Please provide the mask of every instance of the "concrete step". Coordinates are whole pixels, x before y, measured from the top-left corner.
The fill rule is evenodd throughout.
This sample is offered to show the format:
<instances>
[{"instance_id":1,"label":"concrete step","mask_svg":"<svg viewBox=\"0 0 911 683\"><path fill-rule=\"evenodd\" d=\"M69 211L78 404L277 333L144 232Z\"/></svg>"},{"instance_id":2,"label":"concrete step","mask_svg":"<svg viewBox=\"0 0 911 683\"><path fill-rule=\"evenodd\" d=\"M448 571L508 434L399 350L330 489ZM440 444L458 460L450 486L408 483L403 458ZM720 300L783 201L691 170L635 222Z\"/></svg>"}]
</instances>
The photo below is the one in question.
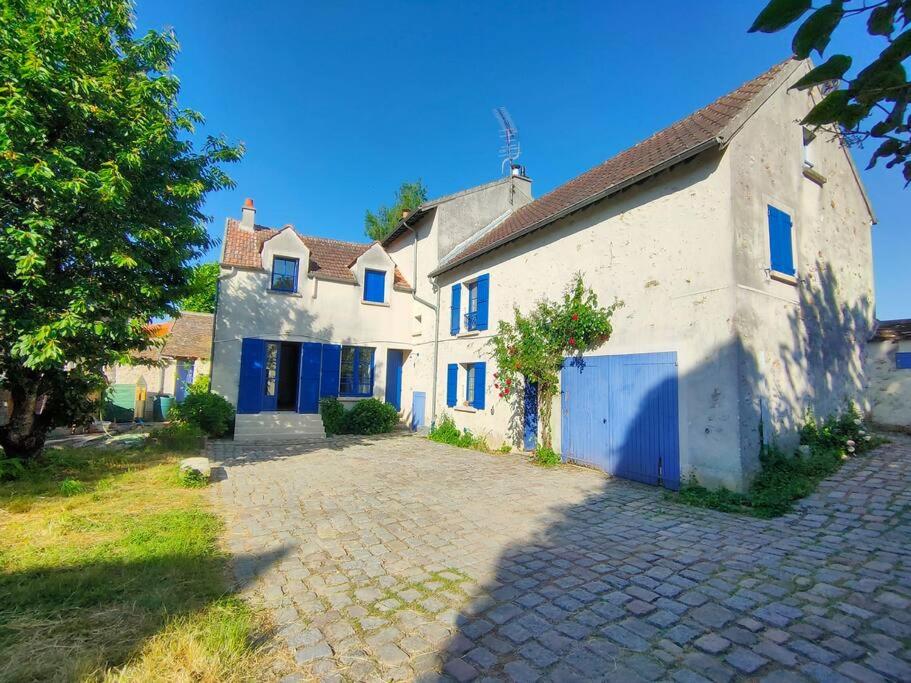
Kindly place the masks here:
<instances>
[{"instance_id":1,"label":"concrete step","mask_svg":"<svg viewBox=\"0 0 911 683\"><path fill-rule=\"evenodd\" d=\"M299 441L309 441L322 439L326 437L321 418L318 414L302 414L280 411L282 412L265 412L257 414L240 414L236 415L234 438L235 442L293 443Z\"/></svg>"}]
</instances>

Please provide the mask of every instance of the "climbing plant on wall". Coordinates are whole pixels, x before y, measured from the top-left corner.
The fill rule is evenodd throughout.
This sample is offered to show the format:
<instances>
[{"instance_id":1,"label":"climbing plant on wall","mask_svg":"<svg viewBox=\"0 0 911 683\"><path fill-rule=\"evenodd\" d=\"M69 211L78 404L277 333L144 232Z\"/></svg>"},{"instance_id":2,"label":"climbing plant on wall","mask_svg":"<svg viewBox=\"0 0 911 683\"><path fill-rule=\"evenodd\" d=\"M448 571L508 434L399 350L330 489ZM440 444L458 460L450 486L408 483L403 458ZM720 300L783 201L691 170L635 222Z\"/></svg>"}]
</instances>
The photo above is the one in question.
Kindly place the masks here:
<instances>
[{"instance_id":1,"label":"climbing plant on wall","mask_svg":"<svg viewBox=\"0 0 911 683\"><path fill-rule=\"evenodd\" d=\"M611 319L614 311L623 304L619 300L606 307L600 306L597 296L591 288L585 286L581 274L575 274L559 302L541 299L528 314L514 308L514 321L499 321L496 335L490 340L491 356L496 364L495 387L500 398L513 403L517 410L522 408L525 382L538 383L538 413L543 445L549 448L552 444L550 425L552 400L558 391L560 370L566 357L583 353L596 348L608 340L612 332Z\"/></svg>"}]
</instances>

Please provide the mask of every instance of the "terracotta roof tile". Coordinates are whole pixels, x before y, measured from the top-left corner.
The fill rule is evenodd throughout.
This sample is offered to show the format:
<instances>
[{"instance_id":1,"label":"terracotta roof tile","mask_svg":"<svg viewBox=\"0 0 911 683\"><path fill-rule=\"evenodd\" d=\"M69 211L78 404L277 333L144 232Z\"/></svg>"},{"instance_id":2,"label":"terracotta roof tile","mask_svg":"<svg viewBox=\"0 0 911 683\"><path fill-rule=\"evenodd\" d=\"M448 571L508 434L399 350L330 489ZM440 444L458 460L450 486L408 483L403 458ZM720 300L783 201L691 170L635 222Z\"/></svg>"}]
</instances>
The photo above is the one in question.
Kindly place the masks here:
<instances>
[{"instance_id":1,"label":"terracotta roof tile","mask_svg":"<svg viewBox=\"0 0 911 683\"><path fill-rule=\"evenodd\" d=\"M753 100L792 60L789 59L773 67L761 75L685 118L656 133L652 136L560 186L536 200L523 206L489 232L450 256L437 273L520 236L536 226L540 228L571 210L625 182L651 170L681 154L715 139Z\"/></svg>"},{"instance_id":2,"label":"terracotta roof tile","mask_svg":"<svg viewBox=\"0 0 911 683\"><path fill-rule=\"evenodd\" d=\"M911 339L911 319L899 319L895 320L877 321L874 334L871 341L879 341L906 340Z\"/></svg>"},{"instance_id":3,"label":"terracotta roof tile","mask_svg":"<svg viewBox=\"0 0 911 683\"><path fill-rule=\"evenodd\" d=\"M348 242L326 238L307 236L296 233L310 251L309 274L330 279L354 283L356 278L350 267L374 243L362 243ZM228 219L226 231L224 255L222 265L262 270L260 254L264 243L283 229L279 229L256 225L253 231L242 229L236 219ZM397 289L410 291L411 287L397 267L394 273L394 285Z\"/></svg>"},{"instance_id":4,"label":"terracotta roof tile","mask_svg":"<svg viewBox=\"0 0 911 683\"><path fill-rule=\"evenodd\" d=\"M160 353L164 356L206 359L210 358L213 335L213 315L207 313L183 312L181 316L173 321L171 330Z\"/></svg>"}]
</instances>

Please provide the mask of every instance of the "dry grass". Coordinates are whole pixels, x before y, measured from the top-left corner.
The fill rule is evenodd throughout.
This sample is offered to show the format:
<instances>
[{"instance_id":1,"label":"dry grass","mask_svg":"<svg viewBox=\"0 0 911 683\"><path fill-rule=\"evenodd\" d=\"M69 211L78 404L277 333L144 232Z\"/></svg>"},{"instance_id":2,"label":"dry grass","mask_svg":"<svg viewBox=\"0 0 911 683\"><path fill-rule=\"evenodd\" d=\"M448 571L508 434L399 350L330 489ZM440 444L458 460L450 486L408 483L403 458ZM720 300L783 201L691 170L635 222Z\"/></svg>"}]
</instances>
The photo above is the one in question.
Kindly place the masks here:
<instances>
[{"instance_id":1,"label":"dry grass","mask_svg":"<svg viewBox=\"0 0 911 683\"><path fill-rule=\"evenodd\" d=\"M58 680L63 681L237 681L269 679L277 655L254 643L265 640L266 620L242 601L230 596L226 556L217 544L222 524L209 508L204 490L180 487L175 456L147 450L116 452L82 450L54 452L41 467L31 468L21 480L0 484L0 681Z\"/></svg>"}]
</instances>

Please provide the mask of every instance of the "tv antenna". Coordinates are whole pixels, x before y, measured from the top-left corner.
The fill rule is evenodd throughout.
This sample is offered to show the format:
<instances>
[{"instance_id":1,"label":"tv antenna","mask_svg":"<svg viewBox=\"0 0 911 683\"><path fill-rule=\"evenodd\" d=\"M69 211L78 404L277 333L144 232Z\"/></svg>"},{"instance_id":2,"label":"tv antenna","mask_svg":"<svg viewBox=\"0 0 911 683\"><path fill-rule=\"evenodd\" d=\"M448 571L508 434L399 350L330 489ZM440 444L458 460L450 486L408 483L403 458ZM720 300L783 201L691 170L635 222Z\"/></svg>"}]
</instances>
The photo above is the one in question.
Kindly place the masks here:
<instances>
[{"instance_id":1,"label":"tv antenna","mask_svg":"<svg viewBox=\"0 0 911 683\"><path fill-rule=\"evenodd\" d=\"M503 159L501 165L501 170L505 170L506 165L509 164L511 174L523 170L515 162L519 158L521 151L518 133L518 130L506 108L501 106L493 110L494 115L500 125L501 129L500 137L504 141L498 153Z\"/></svg>"}]
</instances>

